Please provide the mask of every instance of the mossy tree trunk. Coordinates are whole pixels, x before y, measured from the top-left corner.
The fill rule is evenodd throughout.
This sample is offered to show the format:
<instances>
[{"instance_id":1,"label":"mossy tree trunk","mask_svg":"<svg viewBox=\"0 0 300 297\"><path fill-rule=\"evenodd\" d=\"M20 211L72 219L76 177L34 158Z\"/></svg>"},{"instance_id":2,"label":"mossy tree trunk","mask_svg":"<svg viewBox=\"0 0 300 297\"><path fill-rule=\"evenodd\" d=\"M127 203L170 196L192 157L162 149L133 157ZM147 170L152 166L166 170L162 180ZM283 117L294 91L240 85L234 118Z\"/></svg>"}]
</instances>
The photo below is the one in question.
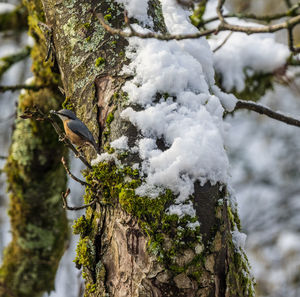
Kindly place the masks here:
<instances>
[{"instance_id":1,"label":"mossy tree trunk","mask_svg":"<svg viewBox=\"0 0 300 297\"><path fill-rule=\"evenodd\" d=\"M40 0L25 1L29 13L28 21L31 35L35 38L35 44L31 52L33 63L32 70L34 74L33 84L50 86L37 92L27 91L22 93L19 98L18 113L13 134L9 155L5 168L10 196L9 214L11 221L12 241L4 252L4 257L0 272L0 296L7 297L35 297L42 296L44 292L54 290L54 280L59 261L64 251L68 235L66 214L62 207L61 198L61 193L65 191L67 178L63 167L60 162L60 157L68 151L59 143L57 135L49 123L41 122L31 119L24 120L19 117L27 110L37 106L46 113L50 110L60 108L63 98L58 91L59 75L52 72L51 67L51 62L44 63L47 52L46 41L43 33L38 26L38 22L44 22L44 16Z\"/></svg>"},{"instance_id":2,"label":"mossy tree trunk","mask_svg":"<svg viewBox=\"0 0 300 297\"><path fill-rule=\"evenodd\" d=\"M86 286L85 296L242 296L254 296L252 279L249 275L247 259L243 252L234 246L232 239L232 231L240 228L236 212L229 201L226 187L206 185L195 184L194 205L201 227L192 230L187 225L192 222L187 218L180 219L175 215L168 215L165 211L175 198L171 191L167 190L155 199L136 196L135 189L142 183L137 170L132 169L131 164L141 161L137 154L129 154L118 155L122 166L116 166L114 162L102 163L85 172L87 181L93 186L86 189L85 203L89 203L94 197L96 188L100 194L98 198L101 202L87 209L85 216L78 219L74 226L74 232L81 235L77 249L76 264L82 268ZM85 122L101 144L103 149L112 152L109 143L123 135L128 137L129 146L133 146L140 133L129 123L121 119L120 114L127 105L126 96L121 90L126 78L119 74L124 64L129 63L124 54L127 41L117 36L110 35L102 28L94 14L95 10L103 14L113 27L119 28L123 26L123 9L112 0L100 1L58 1L42 0L47 24L52 28L57 60L66 94L65 107L74 109L78 117ZM160 2L156 0L149 0L149 13L153 16L155 28L165 33L165 26L161 17ZM86 150L87 159L93 158L91 150Z\"/></svg>"}]
</instances>

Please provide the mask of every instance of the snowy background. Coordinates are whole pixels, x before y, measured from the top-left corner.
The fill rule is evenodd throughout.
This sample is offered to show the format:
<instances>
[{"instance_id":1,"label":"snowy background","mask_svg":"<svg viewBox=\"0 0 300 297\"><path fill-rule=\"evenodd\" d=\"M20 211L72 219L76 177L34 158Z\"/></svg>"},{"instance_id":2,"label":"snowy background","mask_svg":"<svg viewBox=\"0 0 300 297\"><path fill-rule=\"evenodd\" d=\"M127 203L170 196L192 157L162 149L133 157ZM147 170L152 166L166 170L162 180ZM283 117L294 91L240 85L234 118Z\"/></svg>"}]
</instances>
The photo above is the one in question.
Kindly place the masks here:
<instances>
[{"instance_id":1,"label":"snowy background","mask_svg":"<svg viewBox=\"0 0 300 297\"><path fill-rule=\"evenodd\" d=\"M226 149L230 159L230 182L235 191L238 201L243 230L247 234L246 249L257 282L258 296L287 297L295 297L300 296L300 135L300 129L246 111L240 111L226 117L226 122L231 125L226 142ZM243 74L243 67L249 67L255 71L270 72L283 65L288 49L271 35L248 36L235 32L221 49L214 54L215 69L227 76L223 87L229 91L233 86L240 90L244 87ZM288 79L285 85L278 84L262 98L260 102L274 109L297 115L300 110L300 82L297 76L297 69L291 69L287 74ZM67 250L61 262L56 278L56 291L51 293L50 297L78 297L82 282L78 271L73 262L77 238L72 236ZM0 93L0 156L6 156L9 148L18 93ZM10 242L9 223L6 211L8 198L5 192L5 174L0 174L0 246L1 250ZM24 82L30 75L30 60L28 59L14 65L2 78L0 85L10 85ZM9 34L0 33L0 58L12 53L31 42L25 33L16 37ZM71 201L79 206L83 190L80 186L70 180ZM221 34L209 41L211 48L215 48L228 34ZM80 164L73 159L71 168L73 173L78 176L81 168ZM207 16L211 16L214 12L215 1L210 1ZM69 212L70 226L73 220L79 213ZM6 161L0 159L0 170ZM280 36L275 38L281 40Z\"/></svg>"}]
</instances>

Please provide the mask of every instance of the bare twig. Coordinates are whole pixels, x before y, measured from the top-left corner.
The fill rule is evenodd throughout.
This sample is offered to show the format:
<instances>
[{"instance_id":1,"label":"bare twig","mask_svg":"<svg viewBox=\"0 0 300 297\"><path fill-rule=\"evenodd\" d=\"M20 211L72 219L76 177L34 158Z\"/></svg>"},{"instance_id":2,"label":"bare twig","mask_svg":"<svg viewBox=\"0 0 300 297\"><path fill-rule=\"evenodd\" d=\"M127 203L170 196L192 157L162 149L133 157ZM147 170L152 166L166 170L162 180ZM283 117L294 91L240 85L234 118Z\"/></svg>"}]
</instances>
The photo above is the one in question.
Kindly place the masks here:
<instances>
[{"instance_id":1,"label":"bare twig","mask_svg":"<svg viewBox=\"0 0 300 297\"><path fill-rule=\"evenodd\" d=\"M0 79L4 73L13 65L18 62L28 57L29 56L31 51L31 47L27 46L20 51L16 53L3 57L0 58Z\"/></svg>"},{"instance_id":2,"label":"bare twig","mask_svg":"<svg viewBox=\"0 0 300 297\"><path fill-rule=\"evenodd\" d=\"M63 202L63 208L69 210L71 210L75 211L87 208L95 204L96 203L96 199L95 199L91 202L87 204L77 207L72 207L68 205L67 200L68 195L69 197L70 192L71 192L69 188L68 188L66 192L61 195Z\"/></svg>"},{"instance_id":3,"label":"bare twig","mask_svg":"<svg viewBox=\"0 0 300 297\"><path fill-rule=\"evenodd\" d=\"M288 10L286 12L270 15L259 15L253 14L233 13L228 13L223 15L224 19L229 18L250 19L259 21L263 21L267 23L268 23L274 20L280 19L286 17L296 16L297 15L297 11L300 7L300 1L294 5ZM220 18L217 16L206 19L199 23L198 27L199 27L218 20Z\"/></svg>"},{"instance_id":4,"label":"bare twig","mask_svg":"<svg viewBox=\"0 0 300 297\"><path fill-rule=\"evenodd\" d=\"M217 15L222 24L226 23L226 22L223 15L223 6L225 2L225 0L218 0L218 4L216 10L217 11Z\"/></svg>"},{"instance_id":5,"label":"bare twig","mask_svg":"<svg viewBox=\"0 0 300 297\"><path fill-rule=\"evenodd\" d=\"M234 32L230 32L226 37L221 44L214 49L213 50L214 54L216 52L221 48L223 48L221 47L225 45L225 44L231 36L233 33Z\"/></svg>"},{"instance_id":6,"label":"bare twig","mask_svg":"<svg viewBox=\"0 0 300 297\"><path fill-rule=\"evenodd\" d=\"M252 102L242 100L238 100L237 104L236 105L235 110L240 109L246 109L251 110L260 114L263 114L269 117L293 126L300 127L300 120L290 117L280 113L274 111L269 108L259 104Z\"/></svg>"},{"instance_id":7,"label":"bare twig","mask_svg":"<svg viewBox=\"0 0 300 297\"><path fill-rule=\"evenodd\" d=\"M283 29L287 29L300 23L300 15L291 18L282 23L266 26L256 27L235 25L224 22L220 24L217 28L200 31L196 33L190 34L177 34L173 35L169 34L161 34L153 32L144 33L140 33L132 29L131 32L126 32L122 30L114 28L107 24L104 19L102 13L97 13L96 15L99 21L103 27L106 31L112 34L121 36L126 38L131 37L137 37L145 39L152 38L169 41L170 40L174 40L195 39L200 37L209 35L216 34L221 31L227 31L240 32L248 34L261 33L273 33L279 31Z\"/></svg>"},{"instance_id":8,"label":"bare twig","mask_svg":"<svg viewBox=\"0 0 300 297\"><path fill-rule=\"evenodd\" d=\"M1 160L5 160L9 157L5 156L1 156L0 154L0 158Z\"/></svg>"},{"instance_id":9,"label":"bare twig","mask_svg":"<svg viewBox=\"0 0 300 297\"><path fill-rule=\"evenodd\" d=\"M35 91L39 91L41 89L49 87L48 85L39 85L41 86L35 85L30 85L23 84L19 85L5 86L0 86L0 92L5 92L10 91L12 92L17 91L23 89Z\"/></svg>"},{"instance_id":10,"label":"bare twig","mask_svg":"<svg viewBox=\"0 0 300 297\"><path fill-rule=\"evenodd\" d=\"M100 13L96 13L96 15L99 21L103 27L106 31L112 34L121 36L126 38L129 37L139 37L144 39L151 38L155 38L161 40L174 40L191 39L198 38L202 36L206 36L212 34L216 31L216 29L206 30L198 33L192 34L179 34L175 35L165 34L161 34L153 32L144 33L140 33L134 30L130 32L126 32L122 30L118 29L116 29L107 24L104 19L102 14Z\"/></svg>"},{"instance_id":11,"label":"bare twig","mask_svg":"<svg viewBox=\"0 0 300 297\"><path fill-rule=\"evenodd\" d=\"M84 186L88 186L92 187L92 186L84 181L81 180L72 174L67 166L66 162L63 156L61 159L61 161L66 171L71 178L77 182Z\"/></svg>"},{"instance_id":12,"label":"bare twig","mask_svg":"<svg viewBox=\"0 0 300 297\"><path fill-rule=\"evenodd\" d=\"M294 26L292 26L287 29L288 31L288 43L290 51L294 53L299 53L300 51L300 47L295 47L294 43L293 32Z\"/></svg>"}]
</instances>

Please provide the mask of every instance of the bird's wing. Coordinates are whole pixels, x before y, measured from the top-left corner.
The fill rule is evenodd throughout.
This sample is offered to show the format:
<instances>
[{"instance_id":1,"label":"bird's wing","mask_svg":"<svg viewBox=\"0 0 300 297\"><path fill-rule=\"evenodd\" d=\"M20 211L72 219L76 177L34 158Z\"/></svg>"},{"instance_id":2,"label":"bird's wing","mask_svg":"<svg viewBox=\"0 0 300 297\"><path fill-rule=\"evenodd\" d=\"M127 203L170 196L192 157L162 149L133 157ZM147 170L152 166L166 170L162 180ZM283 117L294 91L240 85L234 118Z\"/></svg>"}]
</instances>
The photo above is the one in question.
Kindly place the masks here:
<instances>
[{"instance_id":1,"label":"bird's wing","mask_svg":"<svg viewBox=\"0 0 300 297\"><path fill-rule=\"evenodd\" d=\"M84 123L83 123L79 120L70 120L67 124L68 128L73 132L80 136L85 140L89 142L94 145L96 144L93 136L89 130L85 125Z\"/></svg>"}]
</instances>

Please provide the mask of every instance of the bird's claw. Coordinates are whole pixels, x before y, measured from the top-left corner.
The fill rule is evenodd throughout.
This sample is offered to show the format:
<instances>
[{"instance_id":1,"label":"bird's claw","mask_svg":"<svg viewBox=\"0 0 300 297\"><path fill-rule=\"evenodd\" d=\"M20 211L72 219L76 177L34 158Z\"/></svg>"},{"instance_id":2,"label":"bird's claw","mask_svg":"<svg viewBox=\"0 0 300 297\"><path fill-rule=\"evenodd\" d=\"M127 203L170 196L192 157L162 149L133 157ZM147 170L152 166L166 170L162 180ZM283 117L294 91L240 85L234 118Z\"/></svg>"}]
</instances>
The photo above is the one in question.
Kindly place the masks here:
<instances>
[{"instance_id":1,"label":"bird's claw","mask_svg":"<svg viewBox=\"0 0 300 297\"><path fill-rule=\"evenodd\" d=\"M60 140L61 142L65 140L66 138L66 134L65 136L61 136L60 134L59 138L59 142Z\"/></svg>"}]
</instances>

